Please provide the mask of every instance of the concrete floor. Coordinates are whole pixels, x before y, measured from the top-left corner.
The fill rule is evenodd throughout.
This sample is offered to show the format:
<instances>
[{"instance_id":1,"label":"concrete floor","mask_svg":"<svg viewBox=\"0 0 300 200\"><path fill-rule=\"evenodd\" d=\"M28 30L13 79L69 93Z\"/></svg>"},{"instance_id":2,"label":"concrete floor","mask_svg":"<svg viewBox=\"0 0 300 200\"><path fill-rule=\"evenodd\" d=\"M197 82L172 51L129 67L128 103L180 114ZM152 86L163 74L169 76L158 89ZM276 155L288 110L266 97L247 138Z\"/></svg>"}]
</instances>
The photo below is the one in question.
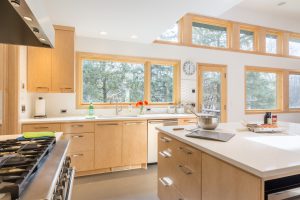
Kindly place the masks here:
<instances>
[{"instance_id":1,"label":"concrete floor","mask_svg":"<svg viewBox=\"0 0 300 200\"><path fill-rule=\"evenodd\" d=\"M119 172L89 176L76 178L74 184L73 189L72 200L158 200L157 193L157 165L148 166L148 170L141 169Z\"/></svg>"}]
</instances>

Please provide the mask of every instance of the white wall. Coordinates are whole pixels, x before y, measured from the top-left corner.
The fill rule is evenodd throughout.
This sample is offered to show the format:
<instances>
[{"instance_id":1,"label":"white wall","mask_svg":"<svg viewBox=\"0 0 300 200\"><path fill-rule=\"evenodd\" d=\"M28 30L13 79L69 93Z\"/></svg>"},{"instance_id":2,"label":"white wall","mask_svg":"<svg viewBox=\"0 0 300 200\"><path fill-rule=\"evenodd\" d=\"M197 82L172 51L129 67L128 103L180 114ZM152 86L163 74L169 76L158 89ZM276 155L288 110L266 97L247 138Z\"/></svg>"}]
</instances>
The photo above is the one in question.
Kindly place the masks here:
<instances>
[{"instance_id":1,"label":"white wall","mask_svg":"<svg viewBox=\"0 0 300 200\"><path fill-rule=\"evenodd\" d=\"M155 58L172 59L180 59L182 62L188 59L201 63L224 64L228 66L228 102L228 121L239 121L242 119L255 120L261 120L262 115L244 115L244 67L245 65L292 69L300 69L300 60L296 59L275 57L241 53L225 51L204 49L171 45L151 44L144 44L125 42L97 39L78 37L76 43L76 51L99 53L104 54L109 54ZM69 114L84 114L86 111L75 110L75 94L31 94L31 98L35 98L39 96L44 96L47 102L47 112L49 116L59 115L59 110L62 108L67 108ZM182 71L181 84L182 101L189 101L196 102L196 94L192 94L191 90L196 88L196 75L192 76L186 76ZM283 121L300 122L300 114L279 114L279 120ZM103 110L97 112L103 112Z\"/></svg>"}]
</instances>

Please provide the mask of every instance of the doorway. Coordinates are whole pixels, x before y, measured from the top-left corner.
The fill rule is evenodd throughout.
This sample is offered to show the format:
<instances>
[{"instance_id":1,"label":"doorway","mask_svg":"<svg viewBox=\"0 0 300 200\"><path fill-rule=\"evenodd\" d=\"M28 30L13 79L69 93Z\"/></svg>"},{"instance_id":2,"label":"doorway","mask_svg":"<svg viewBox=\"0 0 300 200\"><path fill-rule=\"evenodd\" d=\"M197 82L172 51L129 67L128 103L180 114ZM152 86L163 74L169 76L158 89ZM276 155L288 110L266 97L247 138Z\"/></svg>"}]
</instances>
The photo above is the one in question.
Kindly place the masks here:
<instances>
[{"instance_id":1,"label":"doorway","mask_svg":"<svg viewBox=\"0 0 300 200\"><path fill-rule=\"evenodd\" d=\"M227 66L223 65L207 64L198 64L197 84L198 86L198 111L203 113L212 114L218 117L220 122L226 122L227 118Z\"/></svg>"}]
</instances>

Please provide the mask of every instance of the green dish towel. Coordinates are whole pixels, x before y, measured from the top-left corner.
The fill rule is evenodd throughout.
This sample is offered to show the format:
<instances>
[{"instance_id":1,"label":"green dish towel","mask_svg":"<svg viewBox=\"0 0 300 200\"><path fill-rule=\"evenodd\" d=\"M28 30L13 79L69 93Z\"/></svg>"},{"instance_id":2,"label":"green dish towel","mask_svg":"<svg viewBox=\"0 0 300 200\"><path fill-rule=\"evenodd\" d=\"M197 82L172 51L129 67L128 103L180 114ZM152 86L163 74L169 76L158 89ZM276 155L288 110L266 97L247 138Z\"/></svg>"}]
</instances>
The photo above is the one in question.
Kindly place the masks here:
<instances>
[{"instance_id":1,"label":"green dish towel","mask_svg":"<svg viewBox=\"0 0 300 200\"><path fill-rule=\"evenodd\" d=\"M33 138L48 137L55 137L55 133L53 132L24 132L23 135L23 137L27 139L29 138Z\"/></svg>"}]
</instances>

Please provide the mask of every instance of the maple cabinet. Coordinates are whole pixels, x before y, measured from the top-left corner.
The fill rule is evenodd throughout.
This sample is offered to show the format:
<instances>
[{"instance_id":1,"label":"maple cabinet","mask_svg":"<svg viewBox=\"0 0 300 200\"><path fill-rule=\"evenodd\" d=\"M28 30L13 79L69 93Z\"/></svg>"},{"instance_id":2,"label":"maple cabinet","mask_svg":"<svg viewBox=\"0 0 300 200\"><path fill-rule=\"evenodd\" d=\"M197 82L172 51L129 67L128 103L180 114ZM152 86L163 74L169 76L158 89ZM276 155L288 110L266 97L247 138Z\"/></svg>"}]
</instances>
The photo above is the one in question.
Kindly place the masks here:
<instances>
[{"instance_id":1,"label":"maple cabinet","mask_svg":"<svg viewBox=\"0 0 300 200\"><path fill-rule=\"evenodd\" d=\"M55 47L52 49L46 48L28 47L27 54L27 71L28 69L27 78L28 86L27 90L31 92L50 92L61 93L74 92L74 58L75 60L74 51L74 28L58 26L55 26Z\"/></svg>"}]
</instances>

